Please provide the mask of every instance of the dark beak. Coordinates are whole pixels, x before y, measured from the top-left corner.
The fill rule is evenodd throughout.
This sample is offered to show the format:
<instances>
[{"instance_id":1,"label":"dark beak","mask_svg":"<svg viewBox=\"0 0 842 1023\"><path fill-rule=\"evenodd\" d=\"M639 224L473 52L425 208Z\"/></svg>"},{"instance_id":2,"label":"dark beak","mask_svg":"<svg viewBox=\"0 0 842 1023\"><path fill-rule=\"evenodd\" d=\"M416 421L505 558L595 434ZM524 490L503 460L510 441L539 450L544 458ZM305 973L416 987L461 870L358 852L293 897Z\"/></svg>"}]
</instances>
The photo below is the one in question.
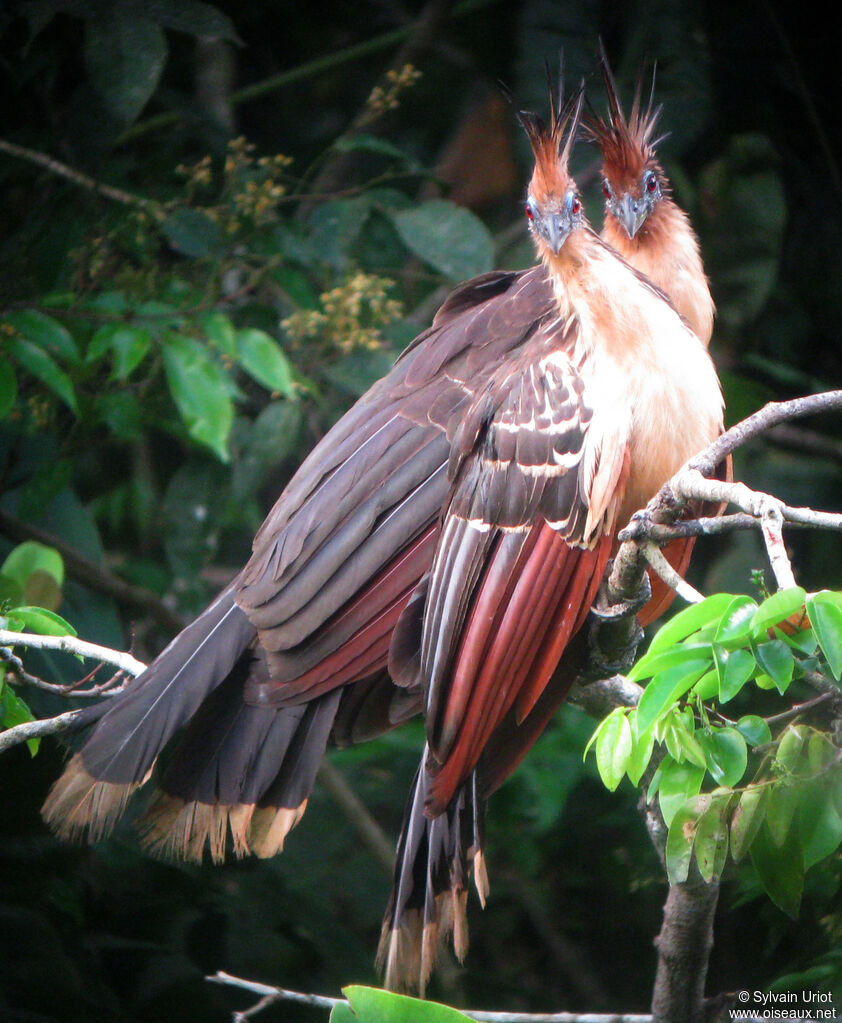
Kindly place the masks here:
<instances>
[{"instance_id":1,"label":"dark beak","mask_svg":"<svg viewBox=\"0 0 842 1023\"><path fill-rule=\"evenodd\" d=\"M646 205L642 200L636 199L631 194L626 194L614 210L615 215L623 226L630 238L634 238L646 219L648 212Z\"/></svg>"}]
</instances>

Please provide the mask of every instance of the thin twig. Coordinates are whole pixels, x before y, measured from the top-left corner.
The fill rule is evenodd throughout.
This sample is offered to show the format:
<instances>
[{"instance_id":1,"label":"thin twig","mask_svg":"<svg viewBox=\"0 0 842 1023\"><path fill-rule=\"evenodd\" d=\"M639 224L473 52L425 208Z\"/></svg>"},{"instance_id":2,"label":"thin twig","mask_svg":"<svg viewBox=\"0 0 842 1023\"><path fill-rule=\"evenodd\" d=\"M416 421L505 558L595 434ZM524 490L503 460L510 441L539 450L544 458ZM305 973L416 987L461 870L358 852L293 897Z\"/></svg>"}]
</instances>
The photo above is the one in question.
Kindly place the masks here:
<instances>
[{"instance_id":1,"label":"thin twig","mask_svg":"<svg viewBox=\"0 0 842 1023\"><path fill-rule=\"evenodd\" d=\"M115 665L123 671L134 676L139 675L145 669L146 665L129 654L85 641L71 636L49 636L14 632L0 628L0 647L22 646L30 648L58 650Z\"/></svg>"},{"instance_id":2,"label":"thin twig","mask_svg":"<svg viewBox=\"0 0 842 1023\"><path fill-rule=\"evenodd\" d=\"M26 671L22 661L7 647L0 647L0 660L7 666L14 682L63 696L72 696L76 698L87 698L98 697L104 694L115 695L124 688L119 683L123 675L122 671L117 672L104 682L85 689L80 688L93 677L102 666L101 664L86 676L77 682L64 684L48 682Z\"/></svg>"},{"instance_id":3,"label":"thin twig","mask_svg":"<svg viewBox=\"0 0 842 1023\"><path fill-rule=\"evenodd\" d=\"M84 709L79 709L44 719L23 723L0 732L0 753L14 746L32 739L74 730L89 720Z\"/></svg>"},{"instance_id":4,"label":"thin twig","mask_svg":"<svg viewBox=\"0 0 842 1023\"><path fill-rule=\"evenodd\" d=\"M35 164L56 175L61 177L86 190L100 194L107 198L122 204L143 208L156 215L162 215L162 207L155 201L100 182L65 164L49 155L0 138L0 151Z\"/></svg>"},{"instance_id":5,"label":"thin twig","mask_svg":"<svg viewBox=\"0 0 842 1023\"><path fill-rule=\"evenodd\" d=\"M651 1023L652 1015L644 1014L580 1013L571 1012L545 1013L493 1012L478 1010L460 1009L462 1013L472 1019L489 1023ZM280 1001L290 1002L328 1009L340 1004L349 1005L346 999L313 994L307 994L239 978L222 971L206 977L209 982L236 987L260 996L259 1005L263 1008ZM250 1017L243 1013L234 1013L234 1023ZM254 1015L255 1006L245 1013Z\"/></svg>"},{"instance_id":6,"label":"thin twig","mask_svg":"<svg viewBox=\"0 0 842 1023\"><path fill-rule=\"evenodd\" d=\"M699 603L704 599L703 595L683 579L679 574L669 563L657 545L651 541L643 544L643 554L649 564L665 583L669 586L681 597L689 603Z\"/></svg>"}]
</instances>

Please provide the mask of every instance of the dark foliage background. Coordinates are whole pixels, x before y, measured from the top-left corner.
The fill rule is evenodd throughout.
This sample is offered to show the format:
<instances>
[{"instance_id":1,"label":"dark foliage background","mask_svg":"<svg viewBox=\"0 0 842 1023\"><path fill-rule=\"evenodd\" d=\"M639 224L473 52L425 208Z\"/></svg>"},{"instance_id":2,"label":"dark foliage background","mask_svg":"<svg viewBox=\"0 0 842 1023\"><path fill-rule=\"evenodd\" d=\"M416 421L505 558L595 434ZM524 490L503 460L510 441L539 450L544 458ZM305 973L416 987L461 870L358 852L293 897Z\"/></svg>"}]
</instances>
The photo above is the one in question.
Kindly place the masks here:
<instances>
[{"instance_id":1,"label":"dark foliage background","mask_svg":"<svg viewBox=\"0 0 842 1023\"><path fill-rule=\"evenodd\" d=\"M132 0L36 0L0 8L2 138L51 156L100 181L162 204L162 221L0 151L0 310L12 324L22 308L48 311L89 359L52 352L73 388L76 416L59 377L7 352L18 383L0 430L1 508L44 528L126 578L154 589L184 616L196 611L246 557L254 528L312 443L427 322L449 284L488 265L520 266L531 259L519 205L529 160L495 85L504 80L523 105L544 107L544 65L563 45L570 76L593 75L600 33L627 94L644 58L657 59L666 170L698 229L719 312L713 347L733 423L768 400L839 386L842 314L842 185L838 148L839 68L834 39L795 6L691 0L615 4L568 0L480 1L437 26L430 46L413 58L423 75L390 111L335 147L396 55L400 40L354 57L352 48L411 24L422 6L379 0L202 4ZM330 798L319 789L282 858L214 867L166 865L142 856L129 828L93 849L66 848L45 831L37 812L64 754L47 741L34 760L21 748L0 759L0 1017L9 1021L222 1020L245 999L202 980L217 968L307 991L336 993L343 982L375 983L372 960L389 881ZM594 724L572 708L561 715L490 807L490 906L472 911L473 946L464 970L447 960L431 993L454 1004L503 1009L646 1010L665 883L627 786L609 796L580 754ZM711 970L711 991L786 983L830 986L842 1000L840 868L835 860L812 869L799 922L790 921L763 897L748 868L724 887ZM206 385L219 400L205 433L182 407L192 394L165 360L172 336L131 334L132 355L90 356L96 331L113 321L115 291L177 331L206 346L215 331L202 316L219 311L239 329L263 330L282 346L260 373L240 354L235 374L220 341ZM796 505L842 508L838 422L824 421L811 453L784 437L755 446L737 463L737 476ZM367 747L336 753L333 758L390 837L395 836L423 734L413 724ZM320 297L361 271L389 279L403 310L384 324L375 348L361 332L380 325L376 313L353 322L354 346L324 325L306 337L287 318L325 309ZM149 656L167 641L163 628L70 580L61 610L83 637ZM704 590L748 591L762 557L753 536L699 545L693 580ZM798 580L807 587L842 587L838 540L800 535L793 543ZM419 241L408 215L436 196L469 203L479 220L458 221L457 240ZM240 134L255 145L254 159L281 153L294 161L275 178L248 158L225 177L226 144ZM602 220L593 153L581 145L576 158L592 222ZM283 182L287 196L268 194L267 214L243 204L251 180L258 191ZM232 83L201 92L196 69L223 72L229 60ZM39 670L51 679L75 676L74 663L44 658ZM285 83L246 99L235 92L294 70ZM212 184L192 178L177 174L209 154ZM282 1008L263 1018L317 1019L316 1011ZM56 701L31 698L39 715L56 711ZM206 373L197 355L184 372Z\"/></svg>"}]
</instances>

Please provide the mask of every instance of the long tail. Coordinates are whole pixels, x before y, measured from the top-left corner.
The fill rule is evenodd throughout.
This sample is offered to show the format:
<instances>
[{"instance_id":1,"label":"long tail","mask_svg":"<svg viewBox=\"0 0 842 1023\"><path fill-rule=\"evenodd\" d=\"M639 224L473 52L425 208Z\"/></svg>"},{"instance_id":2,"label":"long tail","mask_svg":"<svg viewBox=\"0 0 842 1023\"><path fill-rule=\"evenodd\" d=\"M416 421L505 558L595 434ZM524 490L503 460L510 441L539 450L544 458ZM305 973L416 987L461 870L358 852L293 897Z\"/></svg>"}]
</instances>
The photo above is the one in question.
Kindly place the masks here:
<instances>
[{"instance_id":1,"label":"long tail","mask_svg":"<svg viewBox=\"0 0 842 1023\"><path fill-rule=\"evenodd\" d=\"M134 791L150 779L159 756L168 745L166 769L156 781L158 791L142 824L145 840L154 852L200 860L207 842L214 860L223 857L230 826L236 852L271 855L282 847L286 834L303 813L339 705L339 691L300 706L277 708L251 707L242 700L246 681L266 675L265 663L256 645L256 631L227 590L168 646L124 693L114 698L94 726L82 750L73 757L51 791L42 811L46 820L62 837L96 840L110 833ZM179 730L184 730L178 744L171 742Z\"/></svg>"},{"instance_id":2,"label":"long tail","mask_svg":"<svg viewBox=\"0 0 842 1023\"><path fill-rule=\"evenodd\" d=\"M384 919L377 959L379 968L384 970L386 987L400 990L418 988L422 994L433 970L441 942L452 933L455 953L461 962L468 950L468 931L466 909L470 871L474 876L474 882L483 907L488 893L488 884L484 858L485 802L478 794L476 777L473 773L457 790L444 812L431 820L424 811L432 780L425 767L426 751L415 777L398 844L392 891Z\"/></svg>"}]
</instances>

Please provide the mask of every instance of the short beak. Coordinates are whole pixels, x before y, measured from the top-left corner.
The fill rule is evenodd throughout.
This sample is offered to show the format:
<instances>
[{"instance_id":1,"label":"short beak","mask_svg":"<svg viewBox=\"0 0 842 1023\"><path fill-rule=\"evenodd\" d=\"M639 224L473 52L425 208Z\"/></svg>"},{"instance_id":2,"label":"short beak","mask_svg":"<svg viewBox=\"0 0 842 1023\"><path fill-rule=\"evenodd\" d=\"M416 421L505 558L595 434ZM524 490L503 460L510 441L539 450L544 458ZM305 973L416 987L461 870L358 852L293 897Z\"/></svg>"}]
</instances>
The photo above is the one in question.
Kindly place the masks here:
<instances>
[{"instance_id":1,"label":"short beak","mask_svg":"<svg viewBox=\"0 0 842 1023\"><path fill-rule=\"evenodd\" d=\"M641 200L637 200L631 194L626 194L616 209L615 214L631 239L634 238L646 219L647 211L645 203Z\"/></svg>"},{"instance_id":2,"label":"short beak","mask_svg":"<svg viewBox=\"0 0 842 1023\"><path fill-rule=\"evenodd\" d=\"M560 251L570 232L571 227L569 218L563 214L550 214L545 218L543 226L546 239L553 252L557 255Z\"/></svg>"}]
</instances>

